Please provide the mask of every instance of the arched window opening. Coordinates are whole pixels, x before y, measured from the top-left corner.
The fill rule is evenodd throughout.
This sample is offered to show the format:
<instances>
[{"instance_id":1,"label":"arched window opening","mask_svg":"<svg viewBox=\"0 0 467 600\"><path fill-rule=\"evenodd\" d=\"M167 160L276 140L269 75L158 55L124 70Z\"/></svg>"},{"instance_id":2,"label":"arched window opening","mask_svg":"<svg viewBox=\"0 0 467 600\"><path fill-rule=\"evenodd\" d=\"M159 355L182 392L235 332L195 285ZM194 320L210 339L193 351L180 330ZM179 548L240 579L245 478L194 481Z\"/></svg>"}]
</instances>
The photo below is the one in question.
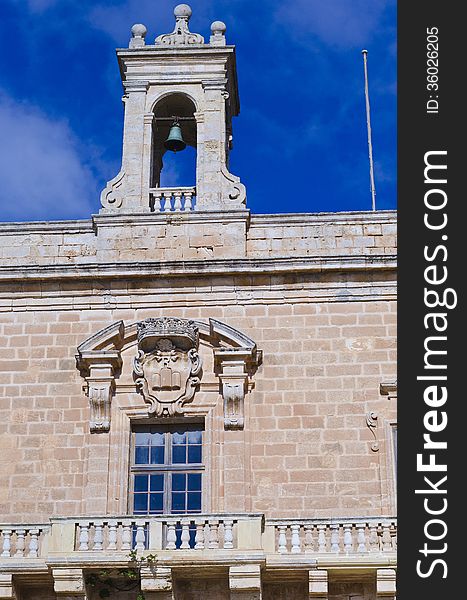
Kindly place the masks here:
<instances>
[{"instance_id":1,"label":"arched window opening","mask_svg":"<svg viewBox=\"0 0 467 600\"><path fill-rule=\"evenodd\" d=\"M165 97L157 104L154 111L155 121L153 136L153 143L151 187L156 188L163 187L194 186L196 182L196 158L197 136L196 121L194 115L196 109L194 103L184 94L176 93ZM170 135L170 139L180 137L187 146L175 152L167 148L171 146L167 142Z\"/></svg>"}]
</instances>

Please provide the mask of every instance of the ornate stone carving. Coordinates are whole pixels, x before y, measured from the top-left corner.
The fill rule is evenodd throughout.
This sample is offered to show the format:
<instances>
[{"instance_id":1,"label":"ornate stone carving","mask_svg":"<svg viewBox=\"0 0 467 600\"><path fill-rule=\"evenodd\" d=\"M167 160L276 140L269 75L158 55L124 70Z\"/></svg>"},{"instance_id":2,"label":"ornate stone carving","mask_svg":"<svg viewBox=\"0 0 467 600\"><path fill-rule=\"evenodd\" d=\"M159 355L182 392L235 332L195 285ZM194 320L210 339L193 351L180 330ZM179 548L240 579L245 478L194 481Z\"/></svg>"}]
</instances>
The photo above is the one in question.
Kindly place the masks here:
<instances>
[{"instance_id":1,"label":"ornate stone carving","mask_svg":"<svg viewBox=\"0 0 467 600\"><path fill-rule=\"evenodd\" d=\"M252 358L256 356L256 347L252 348L226 348L214 349L214 353L216 369L221 383L221 389L223 398L224 412L224 426L226 430L244 429L244 404L245 394L248 389L249 377L249 372L254 368Z\"/></svg>"},{"instance_id":2,"label":"ornate stone carving","mask_svg":"<svg viewBox=\"0 0 467 600\"><path fill-rule=\"evenodd\" d=\"M175 27L173 33L160 35L155 39L155 44L168 45L181 45L204 44L204 38L199 34L193 33L189 31L188 23L192 13L191 7L186 4L180 4L175 7L174 14L176 21Z\"/></svg>"},{"instance_id":3,"label":"ornate stone carving","mask_svg":"<svg viewBox=\"0 0 467 600\"><path fill-rule=\"evenodd\" d=\"M366 423L372 434L375 440L371 444L371 451L375 452L379 451L379 444L377 440L376 433L376 429L377 421L379 414L375 411L369 411L366 416Z\"/></svg>"},{"instance_id":4,"label":"ornate stone carving","mask_svg":"<svg viewBox=\"0 0 467 600\"><path fill-rule=\"evenodd\" d=\"M115 376L120 371L122 363L119 351L91 351L80 353L77 358L78 366L86 382L84 388L85 392L89 399L90 409L90 431L95 433L98 432L106 432L110 430L111 410L111 401L115 391Z\"/></svg>"},{"instance_id":5,"label":"ornate stone carving","mask_svg":"<svg viewBox=\"0 0 467 600\"><path fill-rule=\"evenodd\" d=\"M111 401L115 391L115 379L120 372L122 364L120 349L123 342L125 328L123 321L114 323L93 335L80 345L76 357L76 363L81 375L85 380L84 390L89 399L90 409L90 432L106 432L110 430L111 410Z\"/></svg>"},{"instance_id":6,"label":"ornate stone carving","mask_svg":"<svg viewBox=\"0 0 467 600\"><path fill-rule=\"evenodd\" d=\"M224 407L224 425L225 429L243 429L244 425L244 404L245 390L247 379L244 375L237 378L221 376Z\"/></svg>"},{"instance_id":7,"label":"ornate stone carving","mask_svg":"<svg viewBox=\"0 0 467 600\"><path fill-rule=\"evenodd\" d=\"M125 173L122 169L116 176L107 183L107 185L101 193L101 204L104 208L111 209L121 208L123 200L123 184L125 176Z\"/></svg>"},{"instance_id":8,"label":"ornate stone carving","mask_svg":"<svg viewBox=\"0 0 467 600\"><path fill-rule=\"evenodd\" d=\"M147 29L144 24L134 24L131 29L131 33L132 37L130 40L129 45L130 48L137 48L145 46L145 37L147 33Z\"/></svg>"},{"instance_id":9,"label":"ornate stone carving","mask_svg":"<svg viewBox=\"0 0 467 600\"><path fill-rule=\"evenodd\" d=\"M171 416L183 413L183 405L191 400L200 381L202 362L198 353L199 337L198 329L194 322L176 318L164 317L160 318L150 318L137 324L138 352L134 360L134 376L137 387L146 402L150 405L149 414L159 416Z\"/></svg>"},{"instance_id":10,"label":"ornate stone carving","mask_svg":"<svg viewBox=\"0 0 467 600\"><path fill-rule=\"evenodd\" d=\"M226 40L225 36L226 26L222 21L214 21L211 25L211 31L212 35L210 37L210 44L213 46L226 46Z\"/></svg>"},{"instance_id":11,"label":"ornate stone carving","mask_svg":"<svg viewBox=\"0 0 467 600\"><path fill-rule=\"evenodd\" d=\"M246 189L245 185L241 182L239 177L233 174L229 171L225 165L221 166L221 171L223 178L223 188L225 187L227 190L227 196L230 201L236 201L236 204L241 205L246 205Z\"/></svg>"}]
</instances>

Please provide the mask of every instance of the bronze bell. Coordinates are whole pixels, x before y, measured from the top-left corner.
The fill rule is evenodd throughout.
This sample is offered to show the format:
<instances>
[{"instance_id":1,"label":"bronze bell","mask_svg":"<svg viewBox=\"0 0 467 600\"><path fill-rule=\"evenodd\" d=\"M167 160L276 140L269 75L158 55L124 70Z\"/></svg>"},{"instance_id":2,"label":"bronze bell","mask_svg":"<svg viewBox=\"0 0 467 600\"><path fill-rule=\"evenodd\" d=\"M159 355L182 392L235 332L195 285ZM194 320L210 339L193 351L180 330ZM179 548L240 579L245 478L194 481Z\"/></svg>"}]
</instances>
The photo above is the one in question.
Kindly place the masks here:
<instances>
[{"instance_id":1,"label":"bronze bell","mask_svg":"<svg viewBox=\"0 0 467 600\"><path fill-rule=\"evenodd\" d=\"M183 150L186 148L186 144L182 136L182 131L177 119L175 119L170 129L169 134L167 138L164 143L164 147L168 150L175 152Z\"/></svg>"}]
</instances>

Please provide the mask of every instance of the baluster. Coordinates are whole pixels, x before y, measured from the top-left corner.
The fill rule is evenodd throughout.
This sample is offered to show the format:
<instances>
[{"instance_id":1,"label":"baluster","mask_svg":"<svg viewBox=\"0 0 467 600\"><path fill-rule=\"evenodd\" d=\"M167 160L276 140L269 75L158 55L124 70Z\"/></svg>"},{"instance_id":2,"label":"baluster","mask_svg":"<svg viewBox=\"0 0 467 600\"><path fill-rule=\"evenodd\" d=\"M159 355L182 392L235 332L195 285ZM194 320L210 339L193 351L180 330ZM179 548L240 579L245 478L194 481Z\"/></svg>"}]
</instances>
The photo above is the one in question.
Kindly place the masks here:
<instances>
[{"instance_id":1,"label":"baluster","mask_svg":"<svg viewBox=\"0 0 467 600\"><path fill-rule=\"evenodd\" d=\"M11 555L11 540L12 530L6 529L2 531L3 535L3 550L1 556L4 557L10 557Z\"/></svg>"},{"instance_id":2,"label":"baluster","mask_svg":"<svg viewBox=\"0 0 467 600\"><path fill-rule=\"evenodd\" d=\"M330 525L331 533L331 552L335 553L339 553L340 549L339 541L340 535L340 529L339 524L332 524Z\"/></svg>"},{"instance_id":3,"label":"baluster","mask_svg":"<svg viewBox=\"0 0 467 600\"><path fill-rule=\"evenodd\" d=\"M393 522L392 524L391 522L391 529L392 545L392 549L393 551L397 551L397 524Z\"/></svg>"},{"instance_id":4,"label":"baluster","mask_svg":"<svg viewBox=\"0 0 467 600\"><path fill-rule=\"evenodd\" d=\"M232 549L233 547L233 520L224 520L224 539L223 548L226 549Z\"/></svg>"},{"instance_id":5,"label":"baluster","mask_svg":"<svg viewBox=\"0 0 467 600\"><path fill-rule=\"evenodd\" d=\"M164 192L164 198L165 202L164 207L164 212L169 212L172 210L171 201L172 195L170 192L166 192L165 194Z\"/></svg>"},{"instance_id":6,"label":"baluster","mask_svg":"<svg viewBox=\"0 0 467 600\"><path fill-rule=\"evenodd\" d=\"M373 524L370 523L369 528L369 535L370 551L373 552L378 552L379 550L379 543L378 536L377 525Z\"/></svg>"},{"instance_id":7,"label":"baluster","mask_svg":"<svg viewBox=\"0 0 467 600\"><path fill-rule=\"evenodd\" d=\"M143 551L145 548L145 523L137 522L136 524L137 530L136 528L135 545L135 550L139 551Z\"/></svg>"},{"instance_id":8,"label":"baluster","mask_svg":"<svg viewBox=\"0 0 467 600\"><path fill-rule=\"evenodd\" d=\"M313 525L306 525L304 526L305 536L304 543L305 549L305 553L308 553L313 552L314 543L313 536Z\"/></svg>"},{"instance_id":9,"label":"baluster","mask_svg":"<svg viewBox=\"0 0 467 600\"><path fill-rule=\"evenodd\" d=\"M80 524L79 545L78 551L85 551L89 550L89 524Z\"/></svg>"},{"instance_id":10,"label":"baluster","mask_svg":"<svg viewBox=\"0 0 467 600\"><path fill-rule=\"evenodd\" d=\"M356 525L357 529L357 541L358 545L357 550L358 553L363 553L367 552L366 528L366 524L364 523L359 523Z\"/></svg>"},{"instance_id":11,"label":"baluster","mask_svg":"<svg viewBox=\"0 0 467 600\"><path fill-rule=\"evenodd\" d=\"M131 550L132 540L131 524L126 521L122 523L122 550Z\"/></svg>"},{"instance_id":12,"label":"baluster","mask_svg":"<svg viewBox=\"0 0 467 600\"><path fill-rule=\"evenodd\" d=\"M29 548L28 557L30 558L34 558L38 557L39 540L38 538L40 533L40 529L31 529L29 532L30 537L29 544Z\"/></svg>"},{"instance_id":13,"label":"baluster","mask_svg":"<svg viewBox=\"0 0 467 600\"><path fill-rule=\"evenodd\" d=\"M205 545L205 524L204 520L202 521L197 520L196 523L195 545L194 549L204 549Z\"/></svg>"},{"instance_id":14,"label":"baluster","mask_svg":"<svg viewBox=\"0 0 467 600\"><path fill-rule=\"evenodd\" d=\"M185 519L184 518L181 522L182 529L181 534L181 544L180 548L183 549L190 549L190 530L189 532L190 521Z\"/></svg>"},{"instance_id":15,"label":"baluster","mask_svg":"<svg viewBox=\"0 0 467 600\"><path fill-rule=\"evenodd\" d=\"M190 190L189 192L185 192L185 211L188 211L193 210L194 206L193 205L193 199L194 197L192 192Z\"/></svg>"},{"instance_id":16,"label":"baluster","mask_svg":"<svg viewBox=\"0 0 467 600\"><path fill-rule=\"evenodd\" d=\"M97 522L95 523L94 524L94 537L92 550L96 551L100 551L103 550L103 523L101 522Z\"/></svg>"},{"instance_id":17,"label":"baluster","mask_svg":"<svg viewBox=\"0 0 467 600\"><path fill-rule=\"evenodd\" d=\"M301 553L300 532L300 525L296 524L292 524L291 527L291 533L292 531L291 540L291 546L292 544L291 552L294 553Z\"/></svg>"},{"instance_id":18,"label":"baluster","mask_svg":"<svg viewBox=\"0 0 467 600\"><path fill-rule=\"evenodd\" d=\"M16 532L16 549L15 556L18 557L23 557L24 555L26 530L24 529L17 529Z\"/></svg>"},{"instance_id":19,"label":"baluster","mask_svg":"<svg viewBox=\"0 0 467 600\"><path fill-rule=\"evenodd\" d=\"M176 526L175 522L168 522L167 525L167 547L165 547L169 550L175 550L176 548Z\"/></svg>"},{"instance_id":20,"label":"baluster","mask_svg":"<svg viewBox=\"0 0 467 600\"><path fill-rule=\"evenodd\" d=\"M345 524L344 527L344 552L347 554L351 553L353 548L352 531L352 524Z\"/></svg>"},{"instance_id":21,"label":"baluster","mask_svg":"<svg viewBox=\"0 0 467 600\"><path fill-rule=\"evenodd\" d=\"M182 192L180 191L175 191L173 195L174 195L174 211L181 211L182 209L182 202L181 204Z\"/></svg>"},{"instance_id":22,"label":"baluster","mask_svg":"<svg viewBox=\"0 0 467 600\"><path fill-rule=\"evenodd\" d=\"M386 522L382 524L382 551L384 552L388 552L392 550L391 540L390 527L390 523Z\"/></svg>"},{"instance_id":23,"label":"baluster","mask_svg":"<svg viewBox=\"0 0 467 600\"><path fill-rule=\"evenodd\" d=\"M318 526L317 524L318 536L318 552L320 553L324 553L327 551L326 546L326 532L327 526L324 524L319 524Z\"/></svg>"},{"instance_id":24,"label":"baluster","mask_svg":"<svg viewBox=\"0 0 467 600\"><path fill-rule=\"evenodd\" d=\"M283 525L279 525L278 528L279 533L278 542L278 552L282 554L287 552L287 544L286 533L287 527Z\"/></svg>"},{"instance_id":25,"label":"baluster","mask_svg":"<svg viewBox=\"0 0 467 600\"><path fill-rule=\"evenodd\" d=\"M108 539L107 550L116 550L117 548L117 521L109 521L108 524Z\"/></svg>"},{"instance_id":26,"label":"baluster","mask_svg":"<svg viewBox=\"0 0 467 600\"><path fill-rule=\"evenodd\" d=\"M158 212L162 212L163 210L163 196L161 192L157 192L155 195L155 210Z\"/></svg>"},{"instance_id":27,"label":"baluster","mask_svg":"<svg viewBox=\"0 0 467 600\"><path fill-rule=\"evenodd\" d=\"M211 549L215 549L219 548L218 529L219 521L215 520L208 520L209 531L209 535L208 548Z\"/></svg>"}]
</instances>

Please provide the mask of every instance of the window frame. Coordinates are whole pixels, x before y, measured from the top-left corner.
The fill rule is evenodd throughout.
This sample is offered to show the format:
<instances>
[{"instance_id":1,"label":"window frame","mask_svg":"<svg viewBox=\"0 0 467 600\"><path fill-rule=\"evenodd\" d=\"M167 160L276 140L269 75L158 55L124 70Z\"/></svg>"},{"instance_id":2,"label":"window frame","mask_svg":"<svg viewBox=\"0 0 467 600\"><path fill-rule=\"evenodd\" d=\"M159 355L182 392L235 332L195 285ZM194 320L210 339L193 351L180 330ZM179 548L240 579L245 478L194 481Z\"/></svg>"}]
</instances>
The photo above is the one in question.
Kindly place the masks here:
<instances>
[{"instance_id":1,"label":"window frame","mask_svg":"<svg viewBox=\"0 0 467 600\"><path fill-rule=\"evenodd\" d=\"M205 426L204 421L192 420L188 422L175 421L171 419L169 423L152 422L148 423L136 422L131 424L129 451L130 449L129 466L128 497L128 514L141 516L188 515L200 514L203 509L204 485L204 477L201 478L201 502L199 510L180 512L172 512L172 477L173 473L201 474L205 473L206 469L204 461L205 455ZM146 512L135 512L134 506L135 494L134 486L135 482L135 475L142 474L158 474L164 474L163 495L163 509L161 513L150 512L150 506L148 501L148 508ZM164 464L145 464L139 465L135 464L136 433L144 428L153 428L160 429L164 434ZM201 463L173 463L172 448L173 448L172 435L176 430L191 431L201 431ZM148 497L150 497L150 484L148 479ZM189 493L186 488L185 494Z\"/></svg>"}]
</instances>

